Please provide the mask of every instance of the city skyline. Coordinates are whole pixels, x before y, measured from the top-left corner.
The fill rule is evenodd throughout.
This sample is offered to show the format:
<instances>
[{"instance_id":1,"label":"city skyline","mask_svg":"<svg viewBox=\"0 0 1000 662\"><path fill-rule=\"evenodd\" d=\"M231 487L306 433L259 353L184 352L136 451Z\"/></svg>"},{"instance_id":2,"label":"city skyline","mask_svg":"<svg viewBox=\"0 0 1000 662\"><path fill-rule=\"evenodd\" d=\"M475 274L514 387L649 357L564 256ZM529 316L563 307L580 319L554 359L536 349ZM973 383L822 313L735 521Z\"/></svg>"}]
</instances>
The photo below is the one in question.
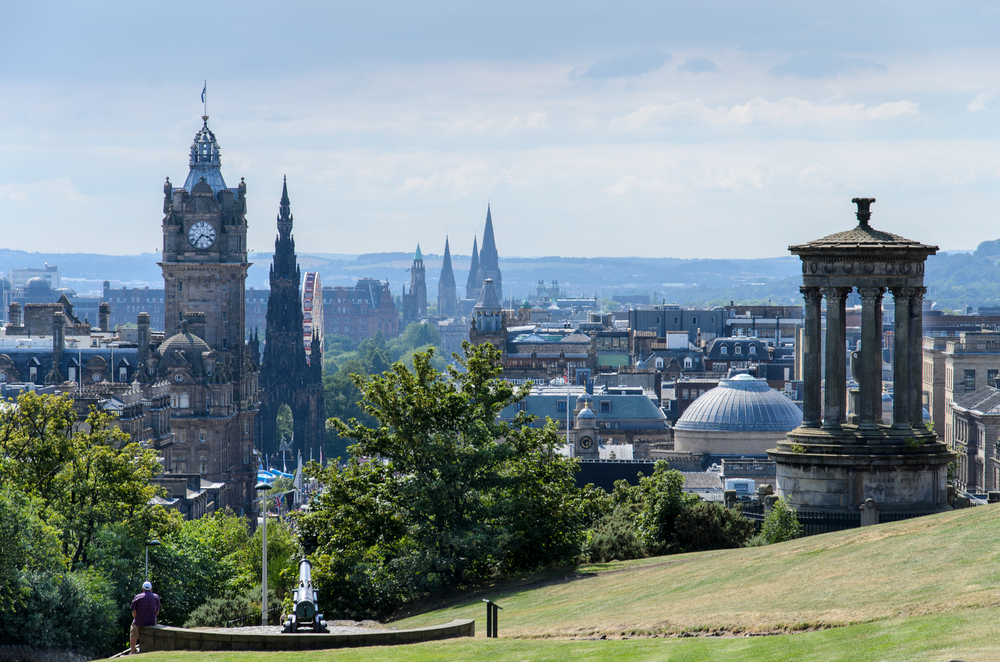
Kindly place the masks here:
<instances>
[{"instance_id":1,"label":"city skyline","mask_svg":"<svg viewBox=\"0 0 1000 662\"><path fill-rule=\"evenodd\" d=\"M875 196L873 226L953 250L969 249L998 235L990 229L998 189L996 33L998 11L982 5L844 4L832 9L780 4L758 9L727 2L700 6L639 4L608 11L588 4L508 5L502 9L441 4L342 6L304 3L278 8L260 2L226 8L184 2L171 11L116 2L88 8L19 3L0 8L0 60L8 63L0 79L0 209L6 249L136 255L159 249L159 190L165 176L182 179L192 138L200 126L202 81L208 78L208 120L221 145L223 172L229 184L248 180L249 250L267 252L285 173L295 198L301 253L411 252L418 242L438 253L448 235L456 252L466 255L491 203L502 256L754 257L786 255L786 246L851 227L853 196Z\"/></svg>"}]
</instances>

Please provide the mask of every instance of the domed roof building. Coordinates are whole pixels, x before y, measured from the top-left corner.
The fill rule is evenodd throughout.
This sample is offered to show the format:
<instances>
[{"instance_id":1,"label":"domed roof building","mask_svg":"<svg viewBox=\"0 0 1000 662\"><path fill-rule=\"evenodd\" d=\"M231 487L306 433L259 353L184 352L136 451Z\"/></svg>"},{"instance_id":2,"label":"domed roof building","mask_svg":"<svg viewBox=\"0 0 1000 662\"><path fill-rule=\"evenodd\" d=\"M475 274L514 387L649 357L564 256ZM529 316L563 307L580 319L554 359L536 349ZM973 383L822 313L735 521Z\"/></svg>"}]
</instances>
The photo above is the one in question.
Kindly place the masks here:
<instances>
[{"instance_id":1,"label":"domed roof building","mask_svg":"<svg viewBox=\"0 0 1000 662\"><path fill-rule=\"evenodd\" d=\"M786 433L802 425L802 411L790 400L768 386L767 382L742 373L730 379L721 380L716 388L709 390L690 405L674 426L676 451L717 455L764 455L769 448L774 448L779 440L785 440Z\"/></svg>"}]
</instances>

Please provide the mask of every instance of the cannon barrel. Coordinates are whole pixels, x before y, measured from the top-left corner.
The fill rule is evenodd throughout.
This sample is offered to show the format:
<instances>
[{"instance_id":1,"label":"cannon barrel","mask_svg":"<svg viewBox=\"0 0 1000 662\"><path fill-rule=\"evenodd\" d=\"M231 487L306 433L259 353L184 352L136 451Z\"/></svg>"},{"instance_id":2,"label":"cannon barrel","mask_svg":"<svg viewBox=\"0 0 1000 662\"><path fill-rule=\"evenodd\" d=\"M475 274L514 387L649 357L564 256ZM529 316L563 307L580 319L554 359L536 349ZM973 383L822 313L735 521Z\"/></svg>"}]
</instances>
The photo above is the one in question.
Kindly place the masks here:
<instances>
[{"instance_id":1,"label":"cannon barrel","mask_svg":"<svg viewBox=\"0 0 1000 662\"><path fill-rule=\"evenodd\" d=\"M318 612L318 592L314 589L311 577L311 563L306 559L301 559L299 566L299 583L293 592L294 610L288 617L285 624L284 632L295 632L306 623L311 623L312 629L317 632L327 632L326 624L322 614Z\"/></svg>"}]
</instances>

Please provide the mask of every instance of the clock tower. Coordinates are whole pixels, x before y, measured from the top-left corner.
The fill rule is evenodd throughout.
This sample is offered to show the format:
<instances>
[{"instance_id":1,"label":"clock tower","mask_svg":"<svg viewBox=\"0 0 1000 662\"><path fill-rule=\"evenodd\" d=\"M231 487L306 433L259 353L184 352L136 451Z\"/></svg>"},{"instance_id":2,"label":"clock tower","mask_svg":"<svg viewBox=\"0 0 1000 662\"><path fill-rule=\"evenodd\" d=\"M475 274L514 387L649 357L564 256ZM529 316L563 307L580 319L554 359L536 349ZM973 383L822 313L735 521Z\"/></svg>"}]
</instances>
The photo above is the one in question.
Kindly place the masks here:
<instances>
[{"instance_id":1,"label":"clock tower","mask_svg":"<svg viewBox=\"0 0 1000 662\"><path fill-rule=\"evenodd\" d=\"M227 188L221 172L219 145L204 116L204 126L196 135L190 151L190 170L183 187L173 188L168 178L164 186L163 258L160 264L164 275L165 295L164 305L165 336L170 337L179 332L186 312L202 312L206 314L203 340L216 352L241 355L245 334L245 281L248 268L246 241L246 186L242 179L237 188ZM243 368L234 364L241 375Z\"/></svg>"},{"instance_id":2,"label":"clock tower","mask_svg":"<svg viewBox=\"0 0 1000 662\"><path fill-rule=\"evenodd\" d=\"M147 369L151 383L170 393L172 441L162 447L166 473L177 477L225 484L220 505L248 515L255 511L253 488L256 482L255 419L259 405L257 355L245 341L245 284L248 268L246 241L246 187L242 179L236 188L227 187L221 172L219 145L205 118L191 148L188 177L182 187L174 187L168 178L164 185L162 270L164 279L165 339L148 354Z\"/></svg>"}]
</instances>

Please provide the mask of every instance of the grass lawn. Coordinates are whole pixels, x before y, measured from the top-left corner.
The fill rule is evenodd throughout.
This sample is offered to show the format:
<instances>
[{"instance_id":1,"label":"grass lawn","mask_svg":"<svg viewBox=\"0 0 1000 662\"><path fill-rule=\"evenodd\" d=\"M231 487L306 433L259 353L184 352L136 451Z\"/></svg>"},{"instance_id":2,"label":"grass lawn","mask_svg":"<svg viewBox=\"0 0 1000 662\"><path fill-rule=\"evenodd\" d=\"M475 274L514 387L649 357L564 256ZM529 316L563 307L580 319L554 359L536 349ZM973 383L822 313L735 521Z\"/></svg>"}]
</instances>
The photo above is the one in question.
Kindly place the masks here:
<instances>
[{"instance_id":1,"label":"grass lawn","mask_svg":"<svg viewBox=\"0 0 1000 662\"><path fill-rule=\"evenodd\" d=\"M801 630L817 626L836 626L882 619L1000 607L1000 506L984 506L901 522L805 538L777 545L652 558L638 561L585 566L549 579L549 584L501 586L457 596L440 608L396 621L392 626L404 628L446 622L456 618L475 618L482 630L486 613L481 598L490 597L505 609L500 614L500 634L515 637L564 637L675 634L687 631L768 632Z\"/></svg>"},{"instance_id":2,"label":"grass lawn","mask_svg":"<svg viewBox=\"0 0 1000 662\"><path fill-rule=\"evenodd\" d=\"M796 634L763 637L639 639L599 641L467 638L403 646L291 653L257 652L210 653L176 652L152 653L141 657L148 662L273 662L437 662L441 661L484 662L549 662L603 660L692 662L706 660L724 660L728 662L790 662L941 661L957 658L968 662L997 660L1000 655L1000 633L993 625L1000 616L1000 609L966 611L958 615L919 616Z\"/></svg>"},{"instance_id":3,"label":"grass lawn","mask_svg":"<svg viewBox=\"0 0 1000 662\"><path fill-rule=\"evenodd\" d=\"M586 566L570 571L554 571L455 594L431 603L413 606L390 625L405 628L444 623L459 617L477 619L477 637L405 646L302 653L150 653L149 662L184 662L211 658L213 662L392 660L481 660L491 662L561 660L950 660L1000 660L1000 545L1000 506L986 506L895 523L817 536L766 547L708 552ZM484 596L500 603L500 640L486 640ZM746 633L791 633L756 637L732 636ZM723 636L671 637L683 633ZM604 635L608 640L587 640Z\"/></svg>"}]
</instances>

